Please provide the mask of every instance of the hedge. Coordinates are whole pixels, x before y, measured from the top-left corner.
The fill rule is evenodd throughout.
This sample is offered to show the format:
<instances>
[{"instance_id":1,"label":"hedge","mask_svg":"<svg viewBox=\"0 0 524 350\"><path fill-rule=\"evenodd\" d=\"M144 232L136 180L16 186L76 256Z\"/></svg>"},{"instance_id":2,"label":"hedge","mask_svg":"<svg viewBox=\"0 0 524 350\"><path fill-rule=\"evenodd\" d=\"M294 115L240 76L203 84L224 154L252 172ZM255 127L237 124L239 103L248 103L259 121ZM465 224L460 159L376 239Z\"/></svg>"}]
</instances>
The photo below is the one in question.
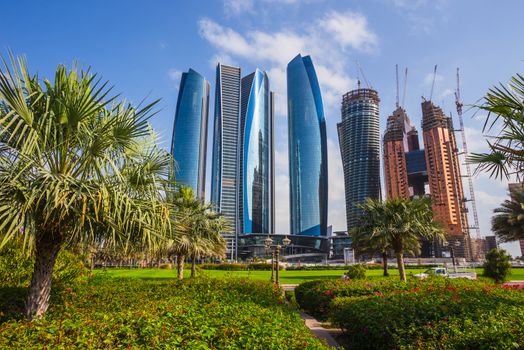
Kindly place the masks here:
<instances>
[{"instance_id":1,"label":"hedge","mask_svg":"<svg viewBox=\"0 0 524 350\"><path fill-rule=\"evenodd\" d=\"M474 283L470 284L449 280L444 284L435 285L429 284L422 284L418 287L406 291L362 297L345 297L335 298L331 305L331 321L345 331L350 349L514 349L524 347L524 291L514 288Z\"/></svg>"},{"instance_id":2,"label":"hedge","mask_svg":"<svg viewBox=\"0 0 524 350\"><path fill-rule=\"evenodd\" d=\"M271 271L271 263L253 263L249 264L237 263L219 263L217 264L202 264L198 266L204 270L216 270L237 271L258 270ZM284 267L281 263L279 266L279 270L283 270Z\"/></svg>"},{"instance_id":3,"label":"hedge","mask_svg":"<svg viewBox=\"0 0 524 350\"><path fill-rule=\"evenodd\" d=\"M384 279L378 280L315 280L303 283L295 288L295 294L297 302L301 308L313 316L320 320L326 320L328 317L330 304L333 299L337 297L360 296L368 296L377 293L383 294L395 290L401 290L409 288L408 285L397 280Z\"/></svg>"},{"instance_id":4,"label":"hedge","mask_svg":"<svg viewBox=\"0 0 524 350\"><path fill-rule=\"evenodd\" d=\"M101 280L63 291L63 303L53 303L44 319L30 323L16 318L0 324L0 348L25 349L50 348L159 349L328 349L305 326L297 312L287 305L281 292L268 282L232 278L228 279L197 279L180 281L145 281L134 279ZM0 298L0 312L6 307Z\"/></svg>"}]
</instances>

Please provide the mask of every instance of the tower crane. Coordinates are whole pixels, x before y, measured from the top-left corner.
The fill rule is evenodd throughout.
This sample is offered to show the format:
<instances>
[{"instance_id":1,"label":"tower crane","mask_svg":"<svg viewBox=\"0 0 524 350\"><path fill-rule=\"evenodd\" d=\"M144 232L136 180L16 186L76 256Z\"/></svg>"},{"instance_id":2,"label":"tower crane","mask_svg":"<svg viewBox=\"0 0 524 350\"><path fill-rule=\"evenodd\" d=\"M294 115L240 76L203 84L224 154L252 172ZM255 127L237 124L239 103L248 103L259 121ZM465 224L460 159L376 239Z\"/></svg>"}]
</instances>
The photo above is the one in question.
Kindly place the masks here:
<instances>
[{"instance_id":1,"label":"tower crane","mask_svg":"<svg viewBox=\"0 0 524 350\"><path fill-rule=\"evenodd\" d=\"M469 190L470 194L470 198L474 221L474 227L473 227L476 231L476 236L477 240L481 239L477 209L474 190L470 164L468 157L468 152L465 129L462 114L462 110L463 104L461 100L460 89L460 85L459 68L457 68L456 75L456 81L457 85L455 93L455 100L456 108L459 120L460 127L463 146L463 154L465 155L465 159L466 175L468 179Z\"/></svg>"}]
</instances>

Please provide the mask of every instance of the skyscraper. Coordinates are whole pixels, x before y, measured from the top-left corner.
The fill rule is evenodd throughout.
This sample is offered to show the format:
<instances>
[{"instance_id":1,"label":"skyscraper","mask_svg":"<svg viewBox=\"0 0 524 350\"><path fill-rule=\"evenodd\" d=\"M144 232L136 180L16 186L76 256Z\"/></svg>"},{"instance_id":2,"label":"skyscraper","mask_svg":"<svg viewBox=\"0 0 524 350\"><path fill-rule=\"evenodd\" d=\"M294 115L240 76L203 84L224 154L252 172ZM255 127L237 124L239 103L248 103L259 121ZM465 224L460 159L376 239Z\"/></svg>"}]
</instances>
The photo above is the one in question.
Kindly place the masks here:
<instances>
[{"instance_id":1,"label":"skyscraper","mask_svg":"<svg viewBox=\"0 0 524 350\"><path fill-rule=\"evenodd\" d=\"M358 226L361 210L355 206L367 198L380 199L381 195L380 182L380 144L379 121L379 97L377 91L369 88L361 88L356 89L343 95L341 111L342 121L337 124L338 134L344 174L347 230Z\"/></svg>"},{"instance_id":2,"label":"skyscraper","mask_svg":"<svg viewBox=\"0 0 524 350\"><path fill-rule=\"evenodd\" d=\"M219 64L217 66L215 101L214 136L212 168L211 201L215 209L223 214L230 222L232 233L238 233L238 173L239 125L239 113L241 94L240 88L241 74L240 68Z\"/></svg>"},{"instance_id":3,"label":"skyscraper","mask_svg":"<svg viewBox=\"0 0 524 350\"><path fill-rule=\"evenodd\" d=\"M209 98L209 84L202 75L190 68L189 71L182 74L176 108L172 138L171 152L176 162L175 177L176 181L180 184L191 187L197 197L204 199L205 187L208 112Z\"/></svg>"},{"instance_id":4,"label":"skyscraper","mask_svg":"<svg viewBox=\"0 0 524 350\"><path fill-rule=\"evenodd\" d=\"M274 185L273 156L273 95L270 91L268 78L266 73L258 69L242 79L241 94L241 106L239 136L239 184L238 188L239 218L239 233L249 234L254 233L274 233L274 198L272 189Z\"/></svg>"},{"instance_id":5,"label":"skyscraper","mask_svg":"<svg viewBox=\"0 0 524 350\"><path fill-rule=\"evenodd\" d=\"M326 128L321 94L315 70L310 56L303 57L299 54L287 66L288 122L290 185L290 231L292 235L317 236L327 236L328 181Z\"/></svg>"},{"instance_id":6,"label":"skyscraper","mask_svg":"<svg viewBox=\"0 0 524 350\"><path fill-rule=\"evenodd\" d=\"M402 107L398 106L391 116L388 117L386 131L383 138L384 176L387 199L399 197L406 199L416 195L420 196L425 194L425 184L427 181L427 174L424 156L424 151L419 149L419 144L418 133L408 117L406 112Z\"/></svg>"},{"instance_id":7,"label":"skyscraper","mask_svg":"<svg viewBox=\"0 0 524 350\"><path fill-rule=\"evenodd\" d=\"M470 258L469 230L458 156L458 152L451 118L447 117L440 108L436 106L430 101L423 101L422 106L422 125L425 150L425 156L428 174L430 193L434 218L441 223L448 236L454 241L459 241L461 245L457 250L458 256Z\"/></svg>"}]
</instances>

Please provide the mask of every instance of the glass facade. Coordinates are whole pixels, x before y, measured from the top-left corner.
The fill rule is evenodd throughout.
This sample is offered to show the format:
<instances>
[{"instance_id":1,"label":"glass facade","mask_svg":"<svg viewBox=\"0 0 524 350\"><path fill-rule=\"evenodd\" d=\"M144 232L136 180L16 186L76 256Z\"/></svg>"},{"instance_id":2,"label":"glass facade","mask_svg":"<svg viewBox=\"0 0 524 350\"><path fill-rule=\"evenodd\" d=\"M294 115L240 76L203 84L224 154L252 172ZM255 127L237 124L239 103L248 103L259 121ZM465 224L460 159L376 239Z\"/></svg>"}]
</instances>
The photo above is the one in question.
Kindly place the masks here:
<instances>
[{"instance_id":1,"label":"glass facade","mask_svg":"<svg viewBox=\"0 0 524 350\"><path fill-rule=\"evenodd\" d=\"M244 234L261 233L273 233L272 221L273 211L273 193L272 189L273 183L273 114L272 101L267 73L258 70L242 79L242 89L240 124L240 160L239 165L240 169L239 184L239 232Z\"/></svg>"},{"instance_id":2,"label":"glass facade","mask_svg":"<svg viewBox=\"0 0 524 350\"><path fill-rule=\"evenodd\" d=\"M352 90L343 96L341 112L343 120L337 126L344 173L346 209L346 217L348 230L359 225L361 210L355 206L367 198L380 199L381 195L380 180L380 144L379 121L379 100L378 93L371 89L363 89Z\"/></svg>"},{"instance_id":3,"label":"glass facade","mask_svg":"<svg viewBox=\"0 0 524 350\"><path fill-rule=\"evenodd\" d=\"M297 55L287 66L288 122L290 185L290 230L292 235L321 236L327 236L328 182L326 128L321 94L315 70L310 56Z\"/></svg>"},{"instance_id":4,"label":"glass facade","mask_svg":"<svg viewBox=\"0 0 524 350\"><path fill-rule=\"evenodd\" d=\"M189 69L189 71L182 74L176 108L172 138L171 152L176 162L175 175L176 181L181 185L192 187L194 194L203 199L205 194L205 182L208 114L209 92L209 83L196 71Z\"/></svg>"},{"instance_id":5,"label":"glass facade","mask_svg":"<svg viewBox=\"0 0 524 350\"><path fill-rule=\"evenodd\" d=\"M233 234L238 232L238 222L237 218L238 210L238 193L237 189L238 181L238 139L240 99L240 68L223 65L219 63L217 67L215 102L214 134L213 149L211 195L211 201L215 210L221 212L229 220Z\"/></svg>"}]
</instances>

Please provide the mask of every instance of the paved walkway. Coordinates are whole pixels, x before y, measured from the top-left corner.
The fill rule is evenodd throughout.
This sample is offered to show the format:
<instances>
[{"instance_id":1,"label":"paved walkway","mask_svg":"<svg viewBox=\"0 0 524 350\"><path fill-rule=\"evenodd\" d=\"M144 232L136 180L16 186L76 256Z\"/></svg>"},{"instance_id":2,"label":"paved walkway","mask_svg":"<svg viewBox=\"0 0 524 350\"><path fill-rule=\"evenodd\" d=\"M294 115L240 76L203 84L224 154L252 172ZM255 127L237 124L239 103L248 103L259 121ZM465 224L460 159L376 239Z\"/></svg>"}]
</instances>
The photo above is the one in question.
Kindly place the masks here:
<instances>
[{"instance_id":1,"label":"paved walkway","mask_svg":"<svg viewBox=\"0 0 524 350\"><path fill-rule=\"evenodd\" d=\"M333 347L342 348L333 337L329 332L329 331L322 327L321 323L311 316L301 311L301 316L304 321L306 326L310 329L315 336L320 339L325 341L328 345Z\"/></svg>"},{"instance_id":2,"label":"paved walkway","mask_svg":"<svg viewBox=\"0 0 524 350\"><path fill-rule=\"evenodd\" d=\"M280 287L285 291L292 291L300 284L281 284Z\"/></svg>"},{"instance_id":3,"label":"paved walkway","mask_svg":"<svg viewBox=\"0 0 524 350\"><path fill-rule=\"evenodd\" d=\"M305 324L318 339L324 340L328 345L333 347L342 348L333 337L328 330L322 327L321 323L311 316L305 313L306 312L301 312L301 317L304 321ZM288 291L293 291L299 284L281 284L280 286L283 290Z\"/></svg>"}]
</instances>

